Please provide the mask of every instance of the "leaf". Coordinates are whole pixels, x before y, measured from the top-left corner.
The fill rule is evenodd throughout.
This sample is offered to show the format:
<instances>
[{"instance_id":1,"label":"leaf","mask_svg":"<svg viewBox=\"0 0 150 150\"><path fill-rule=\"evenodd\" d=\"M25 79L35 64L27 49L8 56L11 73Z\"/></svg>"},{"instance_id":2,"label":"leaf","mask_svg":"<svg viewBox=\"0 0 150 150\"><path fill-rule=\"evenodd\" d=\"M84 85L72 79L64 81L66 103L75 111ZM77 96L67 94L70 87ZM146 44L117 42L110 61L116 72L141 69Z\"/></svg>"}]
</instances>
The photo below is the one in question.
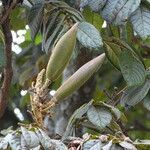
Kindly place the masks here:
<instances>
[{"instance_id":1,"label":"leaf","mask_svg":"<svg viewBox=\"0 0 150 150\"><path fill-rule=\"evenodd\" d=\"M62 139L64 140L65 139L69 136L73 135L72 134L71 132L74 127L75 123L78 119L81 119L83 115L85 115L91 105L92 105L93 101L91 101L88 103L83 105L73 113L73 114L70 118L65 132Z\"/></svg>"},{"instance_id":2,"label":"leaf","mask_svg":"<svg viewBox=\"0 0 150 150\"><path fill-rule=\"evenodd\" d=\"M93 10L91 11L99 12L104 6L107 0L82 0L80 6L80 8L82 8L86 6L87 5Z\"/></svg>"},{"instance_id":3,"label":"leaf","mask_svg":"<svg viewBox=\"0 0 150 150\"><path fill-rule=\"evenodd\" d=\"M5 138L0 138L0 150L4 150L8 148L8 141L5 140Z\"/></svg>"},{"instance_id":4,"label":"leaf","mask_svg":"<svg viewBox=\"0 0 150 150\"><path fill-rule=\"evenodd\" d=\"M106 44L104 44L106 48L104 49L107 57L114 67L115 67L119 70L120 70L119 61L119 60L115 52L116 50L121 51L119 46L116 45L112 43L113 44L104 43Z\"/></svg>"},{"instance_id":5,"label":"leaf","mask_svg":"<svg viewBox=\"0 0 150 150\"><path fill-rule=\"evenodd\" d=\"M146 79L146 80L143 84L139 86L129 87L124 93L121 98L121 104L125 106L127 105L128 106L133 106L135 105L144 99L145 96L147 95L150 88L150 79Z\"/></svg>"},{"instance_id":6,"label":"leaf","mask_svg":"<svg viewBox=\"0 0 150 150\"><path fill-rule=\"evenodd\" d=\"M131 143L124 141L122 142L120 142L119 145L124 148L130 150L137 150L135 146Z\"/></svg>"},{"instance_id":7,"label":"leaf","mask_svg":"<svg viewBox=\"0 0 150 150\"><path fill-rule=\"evenodd\" d=\"M52 149L57 150L69 150L67 148L61 141L57 140L50 139L50 138L45 132L40 129L36 131L37 135L38 136L40 141L42 145L45 150L54 150Z\"/></svg>"},{"instance_id":8,"label":"leaf","mask_svg":"<svg viewBox=\"0 0 150 150\"><path fill-rule=\"evenodd\" d=\"M124 50L121 54L120 52L119 58L120 68L123 76L125 80L126 81L128 86L133 86L142 84L145 80L146 75L146 71L143 64L142 63L134 54L127 50Z\"/></svg>"},{"instance_id":9,"label":"leaf","mask_svg":"<svg viewBox=\"0 0 150 150\"><path fill-rule=\"evenodd\" d=\"M59 150L68 150L68 148L64 145L66 144L64 144L60 141L59 140L55 140L51 139L49 142L49 149L52 150L50 149Z\"/></svg>"},{"instance_id":10,"label":"leaf","mask_svg":"<svg viewBox=\"0 0 150 150\"><path fill-rule=\"evenodd\" d=\"M140 4L141 0L112 0L114 1L110 0L107 0L107 1L104 8L103 7L102 14L103 18L109 23L113 23L118 25L122 25L126 23L127 20L133 12L137 9Z\"/></svg>"},{"instance_id":11,"label":"leaf","mask_svg":"<svg viewBox=\"0 0 150 150\"><path fill-rule=\"evenodd\" d=\"M150 148L150 140L136 140L134 143L135 146L140 150L149 150Z\"/></svg>"},{"instance_id":12,"label":"leaf","mask_svg":"<svg viewBox=\"0 0 150 150\"><path fill-rule=\"evenodd\" d=\"M32 131L28 131L26 128L22 127L21 128L22 134L24 139L26 143L29 148L34 148L38 146L39 145L39 141L37 135Z\"/></svg>"},{"instance_id":13,"label":"leaf","mask_svg":"<svg viewBox=\"0 0 150 150\"><path fill-rule=\"evenodd\" d=\"M43 131L41 129L37 129L39 130L36 130L36 133L38 137L40 142L44 149L48 149L50 146L49 140L50 141L51 140L49 136Z\"/></svg>"},{"instance_id":14,"label":"leaf","mask_svg":"<svg viewBox=\"0 0 150 150\"><path fill-rule=\"evenodd\" d=\"M133 26L134 31L141 37L144 38L148 38L146 37L150 36L150 10L147 8L142 6L138 8L131 16L130 20Z\"/></svg>"},{"instance_id":15,"label":"leaf","mask_svg":"<svg viewBox=\"0 0 150 150\"><path fill-rule=\"evenodd\" d=\"M112 145L110 150L123 150L123 148L117 144L114 144Z\"/></svg>"},{"instance_id":16,"label":"leaf","mask_svg":"<svg viewBox=\"0 0 150 150\"><path fill-rule=\"evenodd\" d=\"M102 129L106 127L108 125L109 125L112 119L112 116L110 112L105 110L106 109L102 108L91 106L87 113L88 118L91 123L101 128Z\"/></svg>"},{"instance_id":17,"label":"leaf","mask_svg":"<svg viewBox=\"0 0 150 150\"><path fill-rule=\"evenodd\" d=\"M113 144L112 141L113 140L109 141L105 146L103 146L102 150L111 150L112 144Z\"/></svg>"},{"instance_id":18,"label":"leaf","mask_svg":"<svg viewBox=\"0 0 150 150\"><path fill-rule=\"evenodd\" d=\"M80 12L75 9L71 7L66 3L59 1L53 1L53 3L49 1L50 2L47 2L44 8L44 14L42 28L43 41L42 42L42 50L46 52L46 53L50 52L53 48L54 46L64 33L67 32L71 25L82 20L83 20L83 16L80 13Z\"/></svg>"},{"instance_id":19,"label":"leaf","mask_svg":"<svg viewBox=\"0 0 150 150\"><path fill-rule=\"evenodd\" d=\"M100 142L102 141L99 140L90 140L86 142L83 144L83 150L100 150L104 144Z\"/></svg>"},{"instance_id":20,"label":"leaf","mask_svg":"<svg viewBox=\"0 0 150 150\"><path fill-rule=\"evenodd\" d=\"M101 36L99 32L94 26L89 23L85 22L81 22L81 24L80 22L78 28L77 37L78 41L85 47L89 49L99 49L102 45L103 47L103 44Z\"/></svg>"},{"instance_id":21,"label":"leaf","mask_svg":"<svg viewBox=\"0 0 150 150\"><path fill-rule=\"evenodd\" d=\"M149 94L144 98L143 103L144 107L148 110L150 111L150 95L149 97L150 94Z\"/></svg>"},{"instance_id":22,"label":"leaf","mask_svg":"<svg viewBox=\"0 0 150 150\"><path fill-rule=\"evenodd\" d=\"M11 150L20 150L21 148L21 138L19 134L15 132L14 133L8 134L5 138L9 143Z\"/></svg>"},{"instance_id":23,"label":"leaf","mask_svg":"<svg viewBox=\"0 0 150 150\"><path fill-rule=\"evenodd\" d=\"M28 20L29 26L31 30L31 36L33 40L34 40L42 24L43 16L43 12L44 8L43 5L44 7L43 3L36 3L30 10L28 16Z\"/></svg>"},{"instance_id":24,"label":"leaf","mask_svg":"<svg viewBox=\"0 0 150 150\"><path fill-rule=\"evenodd\" d=\"M104 48L107 57L114 67L116 67L119 71L120 69L119 60L119 56L122 51L128 50L132 52L133 54L137 56L136 54L130 46L126 43L118 38L112 37L109 38L108 36L107 39L104 39L104 43L105 49Z\"/></svg>"},{"instance_id":25,"label":"leaf","mask_svg":"<svg viewBox=\"0 0 150 150\"><path fill-rule=\"evenodd\" d=\"M103 18L97 13L91 11L90 8L85 8L82 13L86 21L90 23L96 27L96 29L101 30L102 28L102 26L104 22Z\"/></svg>"}]
</instances>

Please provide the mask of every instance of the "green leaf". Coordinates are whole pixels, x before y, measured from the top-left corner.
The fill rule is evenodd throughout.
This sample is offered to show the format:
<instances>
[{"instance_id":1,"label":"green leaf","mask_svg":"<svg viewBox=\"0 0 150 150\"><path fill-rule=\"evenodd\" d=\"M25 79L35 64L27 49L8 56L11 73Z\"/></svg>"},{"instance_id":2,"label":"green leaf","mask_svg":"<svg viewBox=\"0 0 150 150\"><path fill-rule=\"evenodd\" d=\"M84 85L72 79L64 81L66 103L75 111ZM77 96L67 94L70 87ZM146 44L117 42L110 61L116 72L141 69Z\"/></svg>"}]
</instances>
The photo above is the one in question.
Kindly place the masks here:
<instances>
[{"instance_id":1,"label":"green leaf","mask_svg":"<svg viewBox=\"0 0 150 150\"><path fill-rule=\"evenodd\" d=\"M102 26L104 22L103 18L97 13L91 11L90 8L86 8L82 11L84 12L82 13L86 21L90 23L95 26L98 30L101 30L102 28Z\"/></svg>"},{"instance_id":2,"label":"green leaf","mask_svg":"<svg viewBox=\"0 0 150 150\"><path fill-rule=\"evenodd\" d=\"M127 83L128 86L134 86L142 84L145 80L146 75L146 71L143 64L134 54L127 50L124 50L124 51L120 53L119 58L120 67L122 74L124 78Z\"/></svg>"},{"instance_id":3,"label":"green leaf","mask_svg":"<svg viewBox=\"0 0 150 150\"><path fill-rule=\"evenodd\" d=\"M130 87L126 90L122 96L121 100L121 104L125 106L133 106L135 105L144 99L145 96L147 95L150 88L150 79L146 79L146 80L142 85L138 86Z\"/></svg>"},{"instance_id":4,"label":"green leaf","mask_svg":"<svg viewBox=\"0 0 150 150\"><path fill-rule=\"evenodd\" d=\"M38 3L34 5L33 6L29 11L28 18L28 20L29 26L31 30L31 36L33 40L34 40L34 39L36 36L42 24L43 16L43 9L44 11L43 3Z\"/></svg>"},{"instance_id":5,"label":"green leaf","mask_svg":"<svg viewBox=\"0 0 150 150\"><path fill-rule=\"evenodd\" d=\"M101 128L102 129L106 127L108 125L109 125L112 119L112 116L110 112L105 109L104 108L91 106L87 113L88 118L91 123Z\"/></svg>"},{"instance_id":6,"label":"green leaf","mask_svg":"<svg viewBox=\"0 0 150 150\"><path fill-rule=\"evenodd\" d=\"M114 67L115 67L119 70L120 70L119 61L119 60L115 52L118 51L120 53L121 50L119 46L115 44L111 43L113 44L109 43L108 45L108 43L104 43L105 47L105 52L107 57Z\"/></svg>"},{"instance_id":7,"label":"green leaf","mask_svg":"<svg viewBox=\"0 0 150 150\"><path fill-rule=\"evenodd\" d=\"M72 135L72 132L71 132L74 127L75 124L77 120L82 118L83 115L85 115L91 105L92 105L93 101L91 101L88 103L83 105L73 113L73 114L69 120L66 130L63 136L63 140L67 138L67 137Z\"/></svg>"},{"instance_id":8,"label":"green leaf","mask_svg":"<svg viewBox=\"0 0 150 150\"><path fill-rule=\"evenodd\" d=\"M78 29L79 27L77 34L77 38L80 43L85 47L89 49L99 49L102 45L103 47L103 44L101 36L99 32L92 24L85 22L81 22L80 24L79 22L79 26Z\"/></svg>"},{"instance_id":9,"label":"green leaf","mask_svg":"<svg viewBox=\"0 0 150 150\"><path fill-rule=\"evenodd\" d=\"M133 12L137 9L140 4L141 0L112 0L114 1L110 0L107 0L107 1L104 8L103 7L102 14L103 18L109 23L116 23L114 24L120 25L125 24L127 20Z\"/></svg>"},{"instance_id":10,"label":"green leaf","mask_svg":"<svg viewBox=\"0 0 150 150\"><path fill-rule=\"evenodd\" d=\"M133 26L134 31L141 37L144 38L148 38L146 37L150 36L150 10L147 8L142 6L140 7L132 14L130 19Z\"/></svg>"},{"instance_id":11,"label":"green leaf","mask_svg":"<svg viewBox=\"0 0 150 150\"><path fill-rule=\"evenodd\" d=\"M26 24L25 14L24 9L23 9L20 7L15 7L17 8L13 9L12 13L10 13L10 18L11 26L11 30L12 30L16 31L20 29L24 29Z\"/></svg>"}]
</instances>

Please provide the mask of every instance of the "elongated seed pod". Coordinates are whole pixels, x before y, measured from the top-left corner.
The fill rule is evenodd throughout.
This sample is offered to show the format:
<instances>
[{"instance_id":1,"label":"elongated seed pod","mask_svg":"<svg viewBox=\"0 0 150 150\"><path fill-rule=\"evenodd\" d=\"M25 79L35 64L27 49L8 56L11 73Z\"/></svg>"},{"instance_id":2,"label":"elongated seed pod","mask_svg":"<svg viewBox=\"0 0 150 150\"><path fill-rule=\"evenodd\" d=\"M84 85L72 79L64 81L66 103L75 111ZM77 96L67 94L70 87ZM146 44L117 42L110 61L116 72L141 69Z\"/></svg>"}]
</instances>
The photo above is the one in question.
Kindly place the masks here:
<instances>
[{"instance_id":1,"label":"elongated seed pod","mask_svg":"<svg viewBox=\"0 0 150 150\"><path fill-rule=\"evenodd\" d=\"M46 78L47 78L52 81L56 80L62 73L69 61L71 57L76 41L76 35L78 27L78 23L77 23L61 37L54 48L50 57L46 70Z\"/></svg>"},{"instance_id":2,"label":"elongated seed pod","mask_svg":"<svg viewBox=\"0 0 150 150\"><path fill-rule=\"evenodd\" d=\"M104 53L99 56L93 59L84 65L80 68L68 79L62 84L63 85L59 87L54 96L58 101L63 99L65 98L81 87L94 73L95 72L100 68L103 63L105 59L105 55Z\"/></svg>"}]
</instances>

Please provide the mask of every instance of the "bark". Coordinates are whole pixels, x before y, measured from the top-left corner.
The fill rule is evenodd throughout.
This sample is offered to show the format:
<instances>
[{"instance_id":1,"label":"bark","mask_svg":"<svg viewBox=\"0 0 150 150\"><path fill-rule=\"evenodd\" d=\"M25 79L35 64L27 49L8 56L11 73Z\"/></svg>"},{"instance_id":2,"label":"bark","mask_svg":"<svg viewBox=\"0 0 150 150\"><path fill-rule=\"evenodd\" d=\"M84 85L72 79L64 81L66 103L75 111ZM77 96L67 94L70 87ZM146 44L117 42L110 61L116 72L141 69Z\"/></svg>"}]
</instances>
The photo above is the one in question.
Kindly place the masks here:
<instances>
[{"instance_id":1,"label":"bark","mask_svg":"<svg viewBox=\"0 0 150 150\"><path fill-rule=\"evenodd\" d=\"M2 31L4 35L5 47L4 46L5 60L5 66L3 72L4 78L1 89L0 90L0 118L2 117L4 113L7 106L9 95L9 91L11 83L12 75L13 75L12 66L12 54L11 50L12 44L12 36L10 26L9 14L5 19L4 21L4 19L1 21ZM7 13L7 9L5 7L4 9L3 15L4 17Z\"/></svg>"}]
</instances>

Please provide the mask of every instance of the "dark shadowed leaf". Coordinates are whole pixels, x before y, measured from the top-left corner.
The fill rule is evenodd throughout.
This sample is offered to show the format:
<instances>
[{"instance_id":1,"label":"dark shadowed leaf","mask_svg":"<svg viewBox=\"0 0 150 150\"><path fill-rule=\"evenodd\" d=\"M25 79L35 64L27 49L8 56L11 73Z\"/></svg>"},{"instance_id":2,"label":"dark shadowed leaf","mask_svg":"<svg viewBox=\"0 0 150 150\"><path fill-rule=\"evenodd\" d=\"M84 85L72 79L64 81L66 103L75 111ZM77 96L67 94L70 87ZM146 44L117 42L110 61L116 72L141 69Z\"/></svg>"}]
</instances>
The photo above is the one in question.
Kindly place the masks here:
<instances>
[{"instance_id":1,"label":"dark shadowed leaf","mask_svg":"<svg viewBox=\"0 0 150 150\"><path fill-rule=\"evenodd\" d=\"M120 68L123 76L128 85L129 86L133 86L142 84L145 80L146 75L146 71L144 66L142 62L131 52L127 50L126 50L122 52L121 52L119 56L119 58Z\"/></svg>"},{"instance_id":2,"label":"dark shadowed leaf","mask_svg":"<svg viewBox=\"0 0 150 150\"><path fill-rule=\"evenodd\" d=\"M148 95L147 93L147 95L143 100L143 104L146 109L150 111L150 90Z\"/></svg>"},{"instance_id":3,"label":"dark shadowed leaf","mask_svg":"<svg viewBox=\"0 0 150 150\"><path fill-rule=\"evenodd\" d=\"M43 17L43 13L44 7L43 3L38 3L34 5L33 6L30 10L28 16L28 20L29 26L31 30L31 36L33 40L34 40L34 39L36 36L42 24Z\"/></svg>"},{"instance_id":4,"label":"dark shadowed leaf","mask_svg":"<svg viewBox=\"0 0 150 150\"><path fill-rule=\"evenodd\" d=\"M133 106L137 104L138 102L142 101L145 96L147 95L150 88L150 81L149 79L145 79L147 80L140 86L129 87L124 93L121 99L121 104L125 106L127 105L128 106Z\"/></svg>"},{"instance_id":5,"label":"dark shadowed leaf","mask_svg":"<svg viewBox=\"0 0 150 150\"><path fill-rule=\"evenodd\" d=\"M85 115L91 105L92 105L93 101L88 102L90 103L85 104L75 111L69 120L66 130L64 134L63 139L66 139L69 135L70 137L72 133L71 132L74 127L74 125L77 120L77 119L81 119L83 115Z\"/></svg>"}]
</instances>

